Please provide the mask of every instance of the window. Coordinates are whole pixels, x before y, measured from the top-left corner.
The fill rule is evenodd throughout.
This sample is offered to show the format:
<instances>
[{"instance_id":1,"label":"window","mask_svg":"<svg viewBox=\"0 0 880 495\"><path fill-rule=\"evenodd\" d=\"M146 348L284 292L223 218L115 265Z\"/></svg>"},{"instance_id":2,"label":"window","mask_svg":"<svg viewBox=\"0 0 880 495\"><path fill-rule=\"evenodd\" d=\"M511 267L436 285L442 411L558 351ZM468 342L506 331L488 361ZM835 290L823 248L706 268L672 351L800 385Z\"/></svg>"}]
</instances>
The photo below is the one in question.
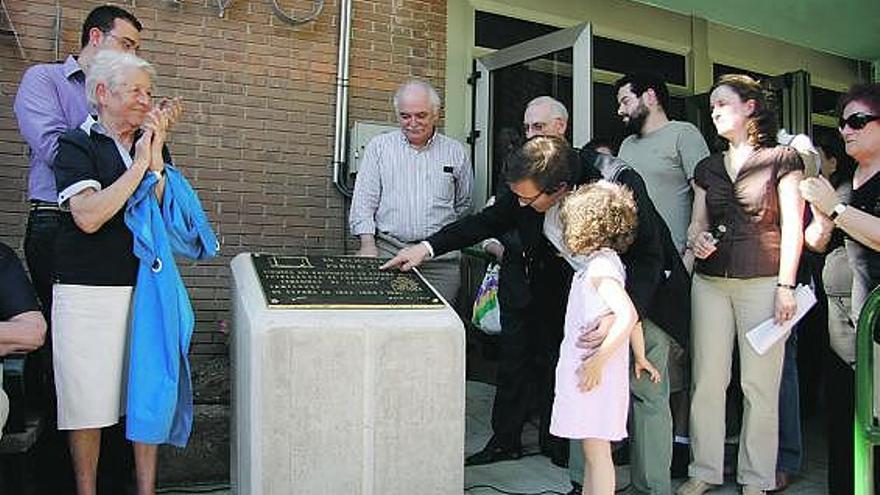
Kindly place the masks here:
<instances>
[{"instance_id":1,"label":"window","mask_svg":"<svg viewBox=\"0 0 880 495\"><path fill-rule=\"evenodd\" d=\"M812 86L811 88L812 102L812 112L833 117L835 117L837 103L842 94L840 92Z\"/></svg>"},{"instance_id":2,"label":"window","mask_svg":"<svg viewBox=\"0 0 880 495\"><path fill-rule=\"evenodd\" d=\"M639 71L648 71L662 75L667 82L686 87L686 58L682 55L597 36L593 36L593 46L594 68L623 74ZM475 42L477 46L492 49L501 49L562 29L557 27L480 11L475 12Z\"/></svg>"},{"instance_id":3,"label":"window","mask_svg":"<svg viewBox=\"0 0 880 495\"><path fill-rule=\"evenodd\" d=\"M618 105L616 95L613 91L613 85L601 83L593 83L593 136L609 139L618 147L626 135L625 127L621 119L617 114ZM686 120L685 98L670 96L670 108L666 110L668 117L673 120Z\"/></svg>"},{"instance_id":4,"label":"window","mask_svg":"<svg viewBox=\"0 0 880 495\"><path fill-rule=\"evenodd\" d=\"M637 71L652 72L662 76L667 83L686 86L686 61L684 56L611 39L598 37L594 37L594 67L596 68L624 74Z\"/></svg>"},{"instance_id":5,"label":"window","mask_svg":"<svg viewBox=\"0 0 880 495\"><path fill-rule=\"evenodd\" d=\"M480 11L475 12L475 42L476 46L493 49L501 49L562 29L556 27Z\"/></svg>"},{"instance_id":6,"label":"window","mask_svg":"<svg viewBox=\"0 0 880 495\"><path fill-rule=\"evenodd\" d=\"M772 76L731 66L720 64L713 64L713 79L717 80L720 76L728 74L744 74L749 76L756 80L761 81L768 79Z\"/></svg>"}]
</instances>

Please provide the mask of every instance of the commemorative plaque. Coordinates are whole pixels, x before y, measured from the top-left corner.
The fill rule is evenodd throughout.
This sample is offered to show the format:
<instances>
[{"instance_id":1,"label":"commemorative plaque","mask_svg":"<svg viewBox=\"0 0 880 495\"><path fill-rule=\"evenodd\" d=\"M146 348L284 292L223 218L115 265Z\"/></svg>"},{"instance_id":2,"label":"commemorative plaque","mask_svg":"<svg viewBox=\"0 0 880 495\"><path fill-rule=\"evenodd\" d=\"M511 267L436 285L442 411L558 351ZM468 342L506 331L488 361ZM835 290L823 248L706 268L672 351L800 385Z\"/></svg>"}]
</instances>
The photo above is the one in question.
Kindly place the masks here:
<instances>
[{"instance_id":1,"label":"commemorative plaque","mask_svg":"<svg viewBox=\"0 0 880 495\"><path fill-rule=\"evenodd\" d=\"M379 259L239 253L230 263L233 324L230 370L234 373L231 413L231 480L238 493L253 495L324 494L395 495L460 493L464 484L465 394L465 331L460 317L414 273L379 272Z\"/></svg>"},{"instance_id":2,"label":"commemorative plaque","mask_svg":"<svg viewBox=\"0 0 880 495\"><path fill-rule=\"evenodd\" d=\"M420 276L413 272L402 272L395 270L383 271L378 268L384 263L383 259L346 256L296 256L253 253L252 258L268 308L282 309L297 308L321 308L344 309L389 307L394 308L422 308L443 307L443 301Z\"/></svg>"}]
</instances>

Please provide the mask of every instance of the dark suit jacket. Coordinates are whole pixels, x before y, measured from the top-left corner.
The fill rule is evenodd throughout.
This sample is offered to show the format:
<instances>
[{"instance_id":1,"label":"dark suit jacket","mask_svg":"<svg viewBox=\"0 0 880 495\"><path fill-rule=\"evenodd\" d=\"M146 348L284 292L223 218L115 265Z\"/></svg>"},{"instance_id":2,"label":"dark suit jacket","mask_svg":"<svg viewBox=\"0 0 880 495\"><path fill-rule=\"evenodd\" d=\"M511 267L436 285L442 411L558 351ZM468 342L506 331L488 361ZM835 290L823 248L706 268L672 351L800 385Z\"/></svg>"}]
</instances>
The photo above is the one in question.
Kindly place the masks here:
<instances>
[{"instance_id":1,"label":"dark suit jacket","mask_svg":"<svg viewBox=\"0 0 880 495\"><path fill-rule=\"evenodd\" d=\"M499 238L504 247L504 254L500 264L498 299L502 313L508 310L521 310L527 308L531 303L531 294L525 268L526 260L523 249L522 243L516 230L511 230Z\"/></svg>"},{"instance_id":2,"label":"dark suit jacket","mask_svg":"<svg viewBox=\"0 0 880 495\"><path fill-rule=\"evenodd\" d=\"M629 187L633 192L638 208L638 230L634 243L621 257L627 272L626 288L640 317L651 319L679 342L686 346L689 326L680 320L686 316L689 324L690 312L689 283L664 296L664 304L657 304L658 288L668 280L667 273L687 276L673 243L668 229L655 209L640 175L617 158L585 150L580 153L581 163L573 179L573 186L585 184L605 178ZM521 239L526 260L527 275L533 295L562 289L566 295L573 271L561 259L555 249L543 235L544 215L529 207L521 207L516 196L505 186L501 186L493 206L448 225L427 239L437 255L468 246L490 237L497 237L512 229L516 229ZM561 264L566 267L553 270L553 277L540 276L538 272L547 273L547 266L556 268ZM678 299L672 308L660 307L669 304L670 297Z\"/></svg>"},{"instance_id":3,"label":"dark suit jacket","mask_svg":"<svg viewBox=\"0 0 880 495\"><path fill-rule=\"evenodd\" d=\"M641 176L622 160L602 155L590 150L581 150L581 161L597 168L605 179L625 185L632 191L637 204L639 227L636 239L628 251L621 256L627 272L627 290L639 311L640 317L645 316L660 327L686 349L688 349L691 313L690 296L691 280L671 237L671 232L653 205Z\"/></svg>"}]
</instances>

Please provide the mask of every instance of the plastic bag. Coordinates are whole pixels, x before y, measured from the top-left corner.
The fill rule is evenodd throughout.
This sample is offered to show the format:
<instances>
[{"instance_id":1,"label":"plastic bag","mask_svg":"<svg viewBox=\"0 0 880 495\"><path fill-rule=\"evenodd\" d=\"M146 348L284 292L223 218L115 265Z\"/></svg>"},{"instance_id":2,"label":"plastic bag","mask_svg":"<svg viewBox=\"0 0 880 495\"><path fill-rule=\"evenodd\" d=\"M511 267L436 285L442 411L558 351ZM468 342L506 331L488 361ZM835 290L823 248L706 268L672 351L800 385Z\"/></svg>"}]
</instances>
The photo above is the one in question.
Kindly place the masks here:
<instances>
[{"instance_id":1,"label":"plastic bag","mask_svg":"<svg viewBox=\"0 0 880 495\"><path fill-rule=\"evenodd\" d=\"M490 263L487 267L486 272L478 290L473 305L472 324L483 332L489 335L496 335L501 332L500 313L500 308L498 300L498 278L500 267L497 263Z\"/></svg>"}]
</instances>

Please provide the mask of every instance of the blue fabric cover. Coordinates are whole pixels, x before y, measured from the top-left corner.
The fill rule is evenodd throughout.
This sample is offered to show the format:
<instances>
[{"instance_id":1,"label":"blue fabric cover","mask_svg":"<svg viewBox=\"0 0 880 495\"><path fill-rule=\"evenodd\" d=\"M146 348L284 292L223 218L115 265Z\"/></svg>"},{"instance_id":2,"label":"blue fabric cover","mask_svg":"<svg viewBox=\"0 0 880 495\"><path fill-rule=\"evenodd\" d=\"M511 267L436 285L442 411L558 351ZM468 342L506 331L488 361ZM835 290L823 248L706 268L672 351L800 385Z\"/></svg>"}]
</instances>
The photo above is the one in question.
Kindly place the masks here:
<instances>
[{"instance_id":1,"label":"blue fabric cover","mask_svg":"<svg viewBox=\"0 0 880 495\"><path fill-rule=\"evenodd\" d=\"M166 182L161 209L153 191L158 179L153 173L147 173L126 205L125 222L134 237L133 249L139 265L131 318L130 353L127 404L126 436L129 440L150 444L166 443L185 448L192 426L192 391L188 352L194 325L194 313L174 259L174 254L195 260L210 258L218 253L219 245L195 192L180 172L170 165L166 165Z\"/></svg>"}]
</instances>

